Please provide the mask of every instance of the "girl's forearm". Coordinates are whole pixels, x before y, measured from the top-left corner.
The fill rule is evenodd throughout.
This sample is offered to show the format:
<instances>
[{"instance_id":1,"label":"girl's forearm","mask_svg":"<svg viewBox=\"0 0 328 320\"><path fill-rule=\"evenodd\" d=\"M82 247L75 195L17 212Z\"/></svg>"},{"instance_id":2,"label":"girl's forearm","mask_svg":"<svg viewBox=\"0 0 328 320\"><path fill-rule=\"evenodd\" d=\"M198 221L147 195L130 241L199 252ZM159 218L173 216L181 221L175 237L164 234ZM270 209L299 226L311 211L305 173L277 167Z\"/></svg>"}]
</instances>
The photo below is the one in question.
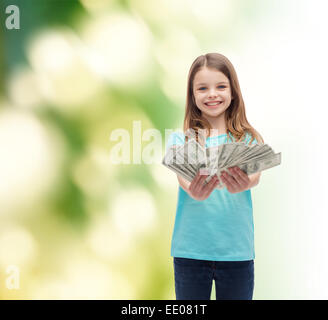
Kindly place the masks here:
<instances>
[{"instance_id":1,"label":"girl's forearm","mask_svg":"<svg viewBox=\"0 0 328 320\"><path fill-rule=\"evenodd\" d=\"M252 188L258 184L259 182L259 180L261 172L260 172L250 175L249 176L250 181L249 186L247 190L251 189Z\"/></svg>"},{"instance_id":2,"label":"girl's forearm","mask_svg":"<svg viewBox=\"0 0 328 320\"><path fill-rule=\"evenodd\" d=\"M188 181L181 177L182 176L177 175L177 176L179 183L183 190L187 192L188 194L189 192L189 187L191 182Z\"/></svg>"}]
</instances>

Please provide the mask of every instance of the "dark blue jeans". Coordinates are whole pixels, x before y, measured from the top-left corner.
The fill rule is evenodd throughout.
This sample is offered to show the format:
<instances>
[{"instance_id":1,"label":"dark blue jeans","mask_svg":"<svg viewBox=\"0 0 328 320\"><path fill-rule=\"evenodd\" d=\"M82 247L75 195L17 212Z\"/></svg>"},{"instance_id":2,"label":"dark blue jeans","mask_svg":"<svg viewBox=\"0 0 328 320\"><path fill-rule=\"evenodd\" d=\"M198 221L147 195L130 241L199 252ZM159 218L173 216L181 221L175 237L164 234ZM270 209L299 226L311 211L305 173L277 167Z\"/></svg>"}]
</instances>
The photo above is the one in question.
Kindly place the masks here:
<instances>
[{"instance_id":1,"label":"dark blue jeans","mask_svg":"<svg viewBox=\"0 0 328 320\"><path fill-rule=\"evenodd\" d=\"M254 285L254 260L244 261L213 261L174 257L174 265L175 291L177 300L210 300L213 280L215 281L216 296L216 300L252 300Z\"/></svg>"}]
</instances>

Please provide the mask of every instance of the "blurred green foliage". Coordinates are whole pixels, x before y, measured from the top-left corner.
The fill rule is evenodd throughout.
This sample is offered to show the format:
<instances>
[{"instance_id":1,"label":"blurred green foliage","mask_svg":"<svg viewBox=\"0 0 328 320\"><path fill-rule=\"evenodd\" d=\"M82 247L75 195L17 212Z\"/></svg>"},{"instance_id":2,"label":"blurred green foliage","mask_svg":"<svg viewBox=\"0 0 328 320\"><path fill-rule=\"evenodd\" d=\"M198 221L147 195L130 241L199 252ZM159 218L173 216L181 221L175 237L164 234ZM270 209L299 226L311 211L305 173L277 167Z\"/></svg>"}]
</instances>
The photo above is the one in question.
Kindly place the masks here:
<instances>
[{"instance_id":1,"label":"blurred green foliage","mask_svg":"<svg viewBox=\"0 0 328 320\"><path fill-rule=\"evenodd\" d=\"M0 61L0 81L2 98L0 102L0 129L6 142L0 169L7 172L9 167L13 173L6 182L8 187L0 199L2 227L0 231L0 294L1 298L40 299L54 298L153 299L175 299L173 269L170 253L171 233L174 221L177 181L160 164L146 165L111 165L108 155L113 144L109 139L112 131L119 127L131 131L133 120L140 120L144 129L155 128L162 132L164 149L164 130L182 128L188 70L193 60L207 51L218 51L225 45L237 46L239 38L243 37L243 24L255 23L258 16L266 9L260 1L201 1L205 9L217 10L223 20L209 21L197 2L152 1L106 0L2 0L0 6ZM6 30L4 26L6 6L14 3L20 8L21 30ZM8 276L4 271L10 263L19 266L21 273L21 285L19 290L8 290L4 280ZM116 37L116 34L134 34L137 28L141 39ZM125 18L131 19L137 27L133 27ZM118 59L116 52L121 52L122 60ZM97 42L98 34L105 35ZM24 148L24 156L18 156ZM15 195L12 201L8 195Z\"/></svg>"}]
</instances>

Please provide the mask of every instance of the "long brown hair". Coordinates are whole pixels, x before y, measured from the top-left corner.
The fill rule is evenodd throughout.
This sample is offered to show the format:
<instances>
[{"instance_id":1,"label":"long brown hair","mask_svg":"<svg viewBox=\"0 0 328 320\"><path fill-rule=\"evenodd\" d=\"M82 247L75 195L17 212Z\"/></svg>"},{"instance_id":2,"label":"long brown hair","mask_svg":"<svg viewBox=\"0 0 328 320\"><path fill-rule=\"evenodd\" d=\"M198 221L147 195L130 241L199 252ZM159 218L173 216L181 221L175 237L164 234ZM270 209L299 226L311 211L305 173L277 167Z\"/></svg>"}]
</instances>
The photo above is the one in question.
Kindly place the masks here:
<instances>
[{"instance_id":1,"label":"long brown hair","mask_svg":"<svg viewBox=\"0 0 328 320\"><path fill-rule=\"evenodd\" d=\"M203 68L214 69L221 72L229 79L231 90L231 94L233 98L230 105L225 112L225 119L228 139L230 137L229 133L234 137L237 142L243 141L246 137L246 133L250 133L251 137L250 144L255 138L259 144L264 143L262 136L250 125L246 117L245 107L240 88L236 72L232 64L224 55L217 53L207 53L196 58L189 71L188 79L187 92L186 108L184 120L184 133L189 129L195 130L197 139L198 139L197 133L206 131L208 136L210 129L213 129L207 119L202 116L200 111L196 105L193 92L193 83L196 73Z\"/></svg>"}]
</instances>

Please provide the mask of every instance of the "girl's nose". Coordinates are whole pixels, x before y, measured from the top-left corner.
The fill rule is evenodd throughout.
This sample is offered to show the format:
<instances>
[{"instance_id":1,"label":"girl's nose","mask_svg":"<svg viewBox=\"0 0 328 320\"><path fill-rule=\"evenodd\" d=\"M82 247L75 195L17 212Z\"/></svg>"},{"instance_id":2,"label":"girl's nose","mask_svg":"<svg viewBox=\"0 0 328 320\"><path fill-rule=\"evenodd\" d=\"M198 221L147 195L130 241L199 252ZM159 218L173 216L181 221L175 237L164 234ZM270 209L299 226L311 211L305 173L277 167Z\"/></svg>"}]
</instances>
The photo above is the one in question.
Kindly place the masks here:
<instances>
[{"instance_id":1,"label":"girl's nose","mask_svg":"<svg viewBox=\"0 0 328 320\"><path fill-rule=\"evenodd\" d=\"M217 94L215 90L211 90L209 93L209 98L216 97L217 97Z\"/></svg>"}]
</instances>

